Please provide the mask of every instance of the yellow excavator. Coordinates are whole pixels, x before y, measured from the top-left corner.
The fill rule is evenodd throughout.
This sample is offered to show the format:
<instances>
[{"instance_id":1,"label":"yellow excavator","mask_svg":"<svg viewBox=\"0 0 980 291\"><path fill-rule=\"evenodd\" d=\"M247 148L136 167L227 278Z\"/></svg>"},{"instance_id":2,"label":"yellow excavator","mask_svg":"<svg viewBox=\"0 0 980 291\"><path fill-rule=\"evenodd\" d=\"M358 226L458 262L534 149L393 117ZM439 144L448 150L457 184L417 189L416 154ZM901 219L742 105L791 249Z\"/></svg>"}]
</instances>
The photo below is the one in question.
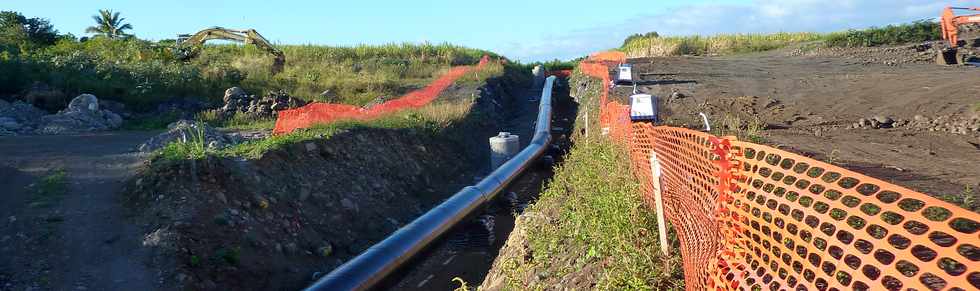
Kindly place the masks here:
<instances>
[{"instance_id":1,"label":"yellow excavator","mask_svg":"<svg viewBox=\"0 0 980 291\"><path fill-rule=\"evenodd\" d=\"M177 44L175 50L178 57L185 60L195 57L200 51L202 45L209 40L225 40L234 41L246 44L251 44L266 51L274 56L274 60L272 68L272 74L276 74L280 72L284 69L285 61L285 56L283 52L275 47L265 38L254 29L238 30L219 27L212 27L200 31L192 35L188 34L178 35Z\"/></svg>"}]
</instances>

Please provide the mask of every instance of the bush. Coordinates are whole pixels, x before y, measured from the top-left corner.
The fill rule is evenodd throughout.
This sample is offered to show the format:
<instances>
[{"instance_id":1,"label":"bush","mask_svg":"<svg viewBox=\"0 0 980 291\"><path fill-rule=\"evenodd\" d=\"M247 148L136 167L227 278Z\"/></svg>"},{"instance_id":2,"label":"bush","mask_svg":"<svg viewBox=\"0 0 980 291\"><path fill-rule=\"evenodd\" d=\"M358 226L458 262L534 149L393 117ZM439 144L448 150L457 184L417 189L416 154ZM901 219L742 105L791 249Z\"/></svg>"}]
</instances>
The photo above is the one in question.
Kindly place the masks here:
<instances>
[{"instance_id":1,"label":"bush","mask_svg":"<svg viewBox=\"0 0 980 291\"><path fill-rule=\"evenodd\" d=\"M837 47L864 47L901 44L930 41L938 40L941 38L940 23L929 21L917 21L909 24L894 25L878 28L874 27L862 30L851 30L844 32L831 33L826 38L825 45Z\"/></svg>"},{"instance_id":2,"label":"bush","mask_svg":"<svg viewBox=\"0 0 980 291\"><path fill-rule=\"evenodd\" d=\"M265 52L252 46L228 45L207 45L198 57L187 62L178 60L170 50L171 42L156 43L134 38L121 39L95 38L85 41L64 38L51 46L20 53L0 53L0 71L11 73L0 75L0 93L17 94L27 89L35 82L46 83L70 95L90 93L103 98L120 101L139 110L151 109L155 104L174 98L196 98L202 100L219 101L227 87L239 86L256 95L282 89L299 98L309 100L319 99L322 92L329 90L334 96L330 101L362 105L380 96L394 97L423 86L453 65L474 64L485 54L496 56L490 52L445 44L395 44L375 46L334 47L305 45L291 45L279 46L286 53L287 63L284 71L274 76L270 72L272 57Z\"/></svg>"}]
</instances>

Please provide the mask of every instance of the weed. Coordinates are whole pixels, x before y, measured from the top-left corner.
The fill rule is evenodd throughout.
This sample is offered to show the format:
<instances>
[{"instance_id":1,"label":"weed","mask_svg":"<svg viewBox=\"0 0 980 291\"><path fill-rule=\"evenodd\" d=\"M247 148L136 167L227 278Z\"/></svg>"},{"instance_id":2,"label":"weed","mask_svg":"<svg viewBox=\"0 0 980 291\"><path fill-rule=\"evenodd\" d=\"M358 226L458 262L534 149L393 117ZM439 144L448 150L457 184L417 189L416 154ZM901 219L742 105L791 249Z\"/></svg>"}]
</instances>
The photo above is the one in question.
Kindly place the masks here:
<instances>
[{"instance_id":1,"label":"weed","mask_svg":"<svg viewBox=\"0 0 980 291\"><path fill-rule=\"evenodd\" d=\"M841 153L839 149L834 148L827 157L827 163L833 165L840 161L840 155Z\"/></svg>"},{"instance_id":2,"label":"weed","mask_svg":"<svg viewBox=\"0 0 980 291\"><path fill-rule=\"evenodd\" d=\"M467 282L463 279L459 277L454 277L451 282L455 282L459 284L461 285L453 290L455 291L471 291L472 289L468 287L468 286Z\"/></svg>"},{"instance_id":3,"label":"weed","mask_svg":"<svg viewBox=\"0 0 980 291\"><path fill-rule=\"evenodd\" d=\"M190 130L182 133L183 135L176 141L168 144L156 153L157 156L168 160L200 160L205 158L212 151L207 144L203 123L196 123L194 127Z\"/></svg>"},{"instance_id":4,"label":"weed","mask_svg":"<svg viewBox=\"0 0 980 291\"><path fill-rule=\"evenodd\" d=\"M200 266L201 264L201 258L197 255L192 255L190 258L189 262L190 266L195 267Z\"/></svg>"},{"instance_id":5,"label":"weed","mask_svg":"<svg viewBox=\"0 0 980 291\"><path fill-rule=\"evenodd\" d=\"M54 170L50 173L42 178L36 183L31 185L31 200L30 205L33 207L47 207L52 205L57 202L60 198L64 196L67 191L66 170L58 168Z\"/></svg>"},{"instance_id":6,"label":"weed","mask_svg":"<svg viewBox=\"0 0 980 291\"><path fill-rule=\"evenodd\" d=\"M712 133L718 136L736 136L738 139L760 144L765 142L766 140L764 136L765 122L759 117L753 116L747 121L736 115L727 114L723 116L719 125L712 128Z\"/></svg>"},{"instance_id":7,"label":"weed","mask_svg":"<svg viewBox=\"0 0 980 291\"><path fill-rule=\"evenodd\" d=\"M959 193L953 194L944 194L938 197L942 200L956 205L968 210L976 212L980 212L980 199L978 199L978 195L973 187L968 185Z\"/></svg>"},{"instance_id":8,"label":"weed","mask_svg":"<svg viewBox=\"0 0 980 291\"><path fill-rule=\"evenodd\" d=\"M597 279L595 290L656 290L683 289L682 273L677 263L666 269L664 262L677 259L677 257L665 258L660 256L657 236L637 230L637 228L656 229L656 217L643 203L639 184L633 177L629 167L629 154L606 139L597 137L587 142L577 142L537 202L523 215L530 218L521 227L527 231L527 243L533 256L529 259L521 258L506 262L503 270L511 286L534 289L550 287L534 284L547 284L539 280L526 281L530 274L542 274L547 273L547 277L565 277L575 270L591 269ZM601 264L602 268L580 268L586 264L593 265ZM588 254L576 260L573 254Z\"/></svg>"},{"instance_id":9,"label":"weed","mask_svg":"<svg viewBox=\"0 0 980 291\"><path fill-rule=\"evenodd\" d=\"M206 123L211 126L241 130L249 130L270 129L274 128L276 120L274 116L265 117L254 114L242 112L236 112L229 117L222 116L220 111L216 109L214 110L208 110L200 112L196 115L196 120Z\"/></svg>"}]
</instances>

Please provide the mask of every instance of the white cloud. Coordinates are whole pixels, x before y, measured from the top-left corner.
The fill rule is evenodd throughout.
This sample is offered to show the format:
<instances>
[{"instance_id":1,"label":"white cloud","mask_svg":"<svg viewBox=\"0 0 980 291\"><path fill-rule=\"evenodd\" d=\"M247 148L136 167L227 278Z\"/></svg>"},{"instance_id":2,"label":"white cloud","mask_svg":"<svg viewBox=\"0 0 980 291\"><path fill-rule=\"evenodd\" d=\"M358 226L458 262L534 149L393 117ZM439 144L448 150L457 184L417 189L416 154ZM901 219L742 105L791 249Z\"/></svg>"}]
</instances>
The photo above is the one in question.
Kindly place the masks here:
<instances>
[{"instance_id":1,"label":"white cloud","mask_svg":"<svg viewBox=\"0 0 980 291\"><path fill-rule=\"evenodd\" d=\"M616 25L596 27L558 35L548 35L537 41L513 42L496 49L502 54L524 61L550 60L554 58L570 59L596 51L618 47L629 34L656 31L663 35L679 35L731 33L813 31L824 32L888 25L938 17L943 7L947 5L960 6L975 6L976 2L959 0L864 0L755 0L747 4L694 4L652 13L640 14Z\"/></svg>"}]
</instances>

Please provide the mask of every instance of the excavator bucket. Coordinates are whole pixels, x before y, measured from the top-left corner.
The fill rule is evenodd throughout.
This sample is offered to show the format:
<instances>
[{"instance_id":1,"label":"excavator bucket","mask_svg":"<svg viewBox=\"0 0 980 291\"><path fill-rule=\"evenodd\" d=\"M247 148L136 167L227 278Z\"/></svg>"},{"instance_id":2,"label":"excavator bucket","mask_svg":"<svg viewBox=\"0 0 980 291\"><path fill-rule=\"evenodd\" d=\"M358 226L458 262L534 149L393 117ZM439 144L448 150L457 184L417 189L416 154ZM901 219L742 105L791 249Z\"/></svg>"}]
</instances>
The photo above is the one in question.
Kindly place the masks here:
<instances>
[{"instance_id":1,"label":"excavator bucket","mask_svg":"<svg viewBox=\"0 0 980 291\"><path fill-rule=\"evenodd\" d=\"M962 55L957 48L947 48L945 49L940 49L937 54L936 61L937 64L946 65L959 65L964 64Z\"/></svg>"}]
</instances>

